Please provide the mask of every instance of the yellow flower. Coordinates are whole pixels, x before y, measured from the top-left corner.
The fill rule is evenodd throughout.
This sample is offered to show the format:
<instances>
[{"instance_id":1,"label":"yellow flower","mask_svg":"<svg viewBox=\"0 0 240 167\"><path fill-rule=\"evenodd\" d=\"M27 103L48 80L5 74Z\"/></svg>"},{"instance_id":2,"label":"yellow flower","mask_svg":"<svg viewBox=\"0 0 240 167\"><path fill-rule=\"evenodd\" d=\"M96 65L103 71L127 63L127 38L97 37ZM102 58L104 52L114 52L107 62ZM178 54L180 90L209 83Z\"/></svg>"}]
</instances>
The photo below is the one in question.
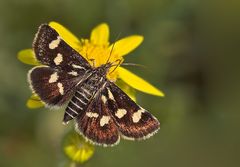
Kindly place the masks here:
<instances>
[{"instance_id":1,"label":"yellow flower","mask_svg":"<svg viewBox=\"0 0 240 167\"><path fill-rule=\"evenodd\" d=\"M88 160L93 156L94 152L94 146L87 142L86 141L84 138L74 131L72 130L66 134L63 139L63 150L66 156L71 160L75 162L82 163Z\"/></svg>"},{"instance_id":2,"label":"yellow flower","mask_svg":"<svg viewBox=\"0 0 240 167\"><path fill-rule=\"evenodd\" d=\"M124 56L133 50L141 44L143 40L143 37L138 35L134 35L126 37L117 41L113 44L109 44L109 28L107 24L103 23L94 28L91 33L90 39L79 39L75 36L67 29L58 23L56 22L50 22L49 25L56 30L65 42L67 43L89 61L92 66L97 67L101 65L106 63L107 61L112 62L117 62L122 63L124 59ZM107 75L108 79L114 82L121 80L126 84L118 84L120 82L116 82L134 101L136 96L133 93L132 88L150 94L158 96L164 96L163 92L159 90L143 79L126 69L122 67L118 67L114 69L116 67L112 67ZM39 65L39 63L36 59L32 50L33 49L26 49L18 52L18 59L24 63L34 65ZM32 95L32 97L28 100L27 105L30 108L36 108L40 107L44 105L36 95Z\"/></svg>"}]
</instances>

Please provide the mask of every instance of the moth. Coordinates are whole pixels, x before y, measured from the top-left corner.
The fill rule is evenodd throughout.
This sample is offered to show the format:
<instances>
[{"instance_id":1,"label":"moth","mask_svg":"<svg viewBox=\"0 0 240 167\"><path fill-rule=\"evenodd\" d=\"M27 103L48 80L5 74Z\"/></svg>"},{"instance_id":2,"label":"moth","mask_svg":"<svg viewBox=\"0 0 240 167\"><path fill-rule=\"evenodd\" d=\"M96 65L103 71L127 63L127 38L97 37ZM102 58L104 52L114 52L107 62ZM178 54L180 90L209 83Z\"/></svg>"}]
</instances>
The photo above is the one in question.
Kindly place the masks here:
<instances>
[{"instance_id":1,"label":"moth","mask_svg":"<svg viewBox=\"0 0 240 167\"><path fill-rule=\"evenodd\" d=\"M65 42L57 32L47 24L41 24L33 42L33 48L36 58L42 65L32 68L28 74L28 81L33 92L37 94L47 107L60 107L67 104L63 119L63 124L66 124L73 119L75 120L75 130L93 144L105 146L112 146L118 144L121 137L130 140L139 140L148 138L157 132L160 127L159 121L150 113L138 105L114 83L108 80L106 76L113 64L109 62L98 67L92 67L86 59Z\"/></svg>"}]
</instances>

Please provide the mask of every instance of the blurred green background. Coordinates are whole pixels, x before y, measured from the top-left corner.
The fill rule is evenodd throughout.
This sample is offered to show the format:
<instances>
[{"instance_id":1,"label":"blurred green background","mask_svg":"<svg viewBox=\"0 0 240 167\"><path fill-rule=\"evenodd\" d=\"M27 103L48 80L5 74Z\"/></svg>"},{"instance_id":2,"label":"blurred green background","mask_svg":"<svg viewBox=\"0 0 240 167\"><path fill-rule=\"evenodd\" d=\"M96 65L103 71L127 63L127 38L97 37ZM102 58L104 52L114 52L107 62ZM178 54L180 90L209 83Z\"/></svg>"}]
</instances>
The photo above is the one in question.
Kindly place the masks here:
<instances>
[{"instance_id":1,"label":"blurred green background","mask_svg":"<svg viewBox=\"0 0 240 167\"><path fill-rule=\"evenodd\" d=\"M0 167L16 167L65 166L66 159L61 150L61 140L68 127L61 125L63 111L50 111L45 109L30 110L24 105L31 93L26 82L26 75L31 66L25 65L17 60L16 55L19 50L30 47L38 26L42 23L53 21L57 21L66 26L79 37L87 37L93 27L102 22L107 22L111 29L111 40L112 42L121 31L121 37L133 34L140 34L146 37L142 45L126 57L125 62L144 64L148 69L134 67L128 68L152 83L165 92L166 98L156 97L141 93L137 93L139 103L154 114L161 122L161 129L158 134L148 140L141 142L122 141L118 146L111 148L96 147L96 151L92 159L81 166L90 167L121 167L125 166L150 167L213 167L240 166L240 102L239 54L240 34L240 0L211 0L207 1L201 0L95 0L43 0L39 1L29 0L0 0L0 136Z\"/></svg>"}]
</instances>

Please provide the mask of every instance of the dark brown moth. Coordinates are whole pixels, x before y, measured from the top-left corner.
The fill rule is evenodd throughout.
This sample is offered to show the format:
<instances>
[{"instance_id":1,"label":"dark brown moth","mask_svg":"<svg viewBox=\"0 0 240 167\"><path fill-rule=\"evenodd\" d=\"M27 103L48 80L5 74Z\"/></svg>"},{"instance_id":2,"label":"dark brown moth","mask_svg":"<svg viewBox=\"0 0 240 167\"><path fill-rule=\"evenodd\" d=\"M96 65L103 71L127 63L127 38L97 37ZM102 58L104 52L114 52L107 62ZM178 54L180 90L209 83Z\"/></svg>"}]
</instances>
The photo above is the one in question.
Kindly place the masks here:
<instances>
[{"instance_id":1,"label":"dark brown moth","mask_svg":"<svg viewBox=\"0 0 240 167\"><path fill-rule=\"evenodd\" d=\"M66 125L70 120L74 119L76 123L76 130L88 140L94 144L106 146L112 146L116 144L120 141L120 137L131 140L139 140L148 138L157 132L160 126L160 124L154 116L138 105L125 93L116 85L107 79L106 75L114 64L109 62L98 67L92 67L85 58L67 44L55 30L46 24L41 24L33 42L33 48L37 60L44 65L35 67L29 71L28 78L32 91L37 94L44 103L49 107L59 107L65 104L68 104L65 110L63 121Z\"/></svg>"}]
</instances>

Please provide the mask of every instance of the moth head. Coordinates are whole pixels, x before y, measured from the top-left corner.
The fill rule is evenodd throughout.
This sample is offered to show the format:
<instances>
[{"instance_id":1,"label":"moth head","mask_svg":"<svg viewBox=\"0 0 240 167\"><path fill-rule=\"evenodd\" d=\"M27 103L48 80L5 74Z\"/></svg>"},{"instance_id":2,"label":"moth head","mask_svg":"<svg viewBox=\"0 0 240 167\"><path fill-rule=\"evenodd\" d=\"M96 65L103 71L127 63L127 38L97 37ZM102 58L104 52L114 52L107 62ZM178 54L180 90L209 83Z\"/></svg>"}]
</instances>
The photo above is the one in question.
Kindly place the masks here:
<instances>
[{"instance_id":1,"label":"moth head","mask_svg":"<svg viewBox=\"0 0 240 167\"><path fill-rule=\"evenodd\" d=\"M97 68L97 69L102 76L106 76L108 74L106 73L111 73L116 70L117 67L120 66L120 65L123 61L123 59L119 59L113 62L109 62L105 64L104 64ZM113 67L115 68L112 68Z\"/></svg>"},{"instance_id":2,"label":"moth head","mask_svg":"<svg viewBox=\"0 0 240 167\"><path fill-rule=\"evenodd\" d=\"M97 71L103 76L104 76L108 73L110 68L112 67L112 63L108 63L104 64L97 68Z\"/></svg>"}]
</instances>

